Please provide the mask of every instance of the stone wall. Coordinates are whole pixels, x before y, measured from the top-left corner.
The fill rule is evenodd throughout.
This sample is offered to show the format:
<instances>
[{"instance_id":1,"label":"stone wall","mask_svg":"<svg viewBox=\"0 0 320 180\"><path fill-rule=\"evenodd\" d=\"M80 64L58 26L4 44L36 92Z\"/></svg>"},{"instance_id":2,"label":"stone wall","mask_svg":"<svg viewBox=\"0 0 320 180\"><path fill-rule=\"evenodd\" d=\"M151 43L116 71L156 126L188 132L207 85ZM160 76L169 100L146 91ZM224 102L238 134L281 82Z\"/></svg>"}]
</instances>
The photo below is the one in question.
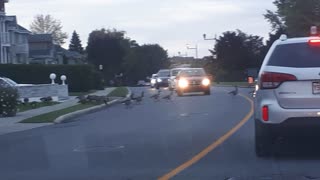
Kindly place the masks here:
<instances>
[{"instance_id":1,"label":"stone wall","mask_svg":"<svg viewBox=\"0 0 320 180\"><path fill-rule=\"evenodd\" d=\"M21 99L26 98L39 99L43 97L51 97L55 100L68 98L69 94L68 89L68 85L48 84L44 84L40 85L27 85L19 86L18 89L19 95Z\"/></svg>"}]
</instances>

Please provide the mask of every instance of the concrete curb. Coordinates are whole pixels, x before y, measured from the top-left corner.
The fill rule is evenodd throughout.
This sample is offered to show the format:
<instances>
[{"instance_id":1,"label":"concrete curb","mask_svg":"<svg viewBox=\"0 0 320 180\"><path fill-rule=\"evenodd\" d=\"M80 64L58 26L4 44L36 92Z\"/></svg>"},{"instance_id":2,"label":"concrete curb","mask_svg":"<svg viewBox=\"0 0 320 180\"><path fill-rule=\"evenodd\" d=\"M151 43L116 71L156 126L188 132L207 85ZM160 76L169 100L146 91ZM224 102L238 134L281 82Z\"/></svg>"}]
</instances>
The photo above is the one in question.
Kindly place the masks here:
<instances>
[{"instance_id":1,"label":"concrete curb","mask_svg":"<svg viewBox=\"0 0 320 180\"><path fill-rule=\"evenodd\" d=\"M103 105L96 106L82 110L77 111L61 116L54 120L54 124L58 124L65 123L71 120L72 119L79 117L83 115L94 113L107 108L122 101L127 100L129 99L132 93L130 89L128 87L128 93L126 97L121 99L118 99L108 102L108 105L103 104Z\"/></svg>"}]
</instances>

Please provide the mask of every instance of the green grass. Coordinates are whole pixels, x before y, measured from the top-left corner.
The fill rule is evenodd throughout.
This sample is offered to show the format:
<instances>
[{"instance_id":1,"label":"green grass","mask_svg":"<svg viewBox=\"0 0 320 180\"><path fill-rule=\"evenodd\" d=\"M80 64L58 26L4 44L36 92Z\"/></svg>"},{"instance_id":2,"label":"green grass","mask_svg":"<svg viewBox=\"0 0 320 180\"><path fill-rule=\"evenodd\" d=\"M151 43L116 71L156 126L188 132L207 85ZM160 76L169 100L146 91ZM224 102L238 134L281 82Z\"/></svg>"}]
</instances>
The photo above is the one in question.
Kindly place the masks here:
<instances>
[{"instance_id":1,"label":"green grass","mask_svg":"<svg viewBox=\"0 0 320 180\"><path fill-rule=\"evenodd\" d=\"M215 82L213 85L216 86L222 85L223 86L248 86L251 85L247 82L220 82L219 84Z\"/></svg>"},{"instance_id":2,"label":"green grass","mask_svg":"<svg viewBox=\"0 0 320 180\"><path fill-rule=\"evenodd\" d=\"M55 105L60 103L56 102L40 102L38 103L34 106L33 107L30 103L23 105L24 104L19 104L18 107L19 111L17 112L22 112L30 110L39 108L49 106Z\"/></svg>"},{"instance_id":3,"label":"green grass","mask_svg":"<svg viewBox=\"0 0 320 180\"><path fill-rule=\"evenodd\" d=\"M85 96L96 92L98 90L90 90L92 91L84 92L71 92L70 91L69 96L78 96L76 97L81 96Z\"/></svg>"},{"instance_id":4,"label":"green grass","mask_svg":"<svg viewBox=\"0 0 320 180\"><path fill-rule=\"evenodd\" d=\"M98 105L96 104L81 104L60 110L55 111L41 115L26 119L20 122L21 123L53 123L55 119L56 119L61 116L64 115L77 111L89 108Z\"/></svg>"},{"instance_id":5,"label":"green grass","mask_svg":"<svg viewBox=\"0 0 320 180\"><path fill-rule=\"evenodd\" d=\"M110 97L126 97L126 96L128 93L128 89L125 87L119 87L115 89L107 96Z\"/></svg>"}]
</instances>

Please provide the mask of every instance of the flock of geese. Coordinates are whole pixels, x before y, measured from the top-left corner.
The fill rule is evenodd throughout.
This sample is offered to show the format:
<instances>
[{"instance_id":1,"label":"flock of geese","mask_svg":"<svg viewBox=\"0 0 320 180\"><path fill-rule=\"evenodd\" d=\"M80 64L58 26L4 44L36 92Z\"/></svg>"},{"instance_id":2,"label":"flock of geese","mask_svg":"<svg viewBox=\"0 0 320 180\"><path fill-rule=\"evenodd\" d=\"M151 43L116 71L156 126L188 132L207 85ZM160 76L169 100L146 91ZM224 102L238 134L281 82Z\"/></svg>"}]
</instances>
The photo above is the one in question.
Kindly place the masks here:
<instances>
[{"instance_id":1,"label":"flock of geese","mask_svg":"<svg viewBox=\"0 0 320 180\"><path fill-rule=\"evenodd\" d=\"M130 97L122 101L121 103L125 105L127 109L128 108L132 108L132 106L134 103L137 104L141 104L143 101L145 97L145 93L143 90L139 96L134 95L136 94L134 93L132 93ZM151 100L152 98L154 102L160 102L161 98L163 100L169 101L172 101L174 93L174 91L170 91L170 93L166 95L162 96L161 95L161 90L159 89L156 93L150 96ZM239 94L239 91L237 86L233 87L235 88L234 90L228 93L229 95L236 96Z\"/></svg>"},{"instance_id":2,"label":"flock of geese","mask_svg":"<svg viewBox=\"0 0 320 180\"><path fill-rule=\"evenodd\" d=\"M123 101L122 102L127 108L131 108L133 104L133 103L140 104L142 103L145 97L145 94L143 90L139 96L135 96L135 93L132 93L131 96ZM161 99L169 101L171 101L174 93L173 91L170 91L170 93L166 95L162 96L161 95L161 90L159 89L156 93L150 96L151 100L152 98L154 102L160 102Z\"/></svg>"}]
</instances>

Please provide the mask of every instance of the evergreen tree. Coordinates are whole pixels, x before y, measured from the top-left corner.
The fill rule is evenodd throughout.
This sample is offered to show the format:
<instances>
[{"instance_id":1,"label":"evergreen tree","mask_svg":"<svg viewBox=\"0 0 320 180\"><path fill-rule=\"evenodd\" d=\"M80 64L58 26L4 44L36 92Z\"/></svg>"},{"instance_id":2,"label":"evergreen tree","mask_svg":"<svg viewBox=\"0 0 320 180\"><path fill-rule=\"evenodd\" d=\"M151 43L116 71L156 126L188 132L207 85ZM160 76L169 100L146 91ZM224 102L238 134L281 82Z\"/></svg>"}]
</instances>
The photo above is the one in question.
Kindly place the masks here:
<instances>
[{"instance_id":1,"label":"evergreen tree","mask_svg":"<svg viewBox=\"0 0 320 180\"><path fill-rule=\"evenodd\" d=\"M79 36L76 31L74 31L72 37L69 47L70 52L71 51L80 52L78 53L82 54L84 50L82 46L81 41L79 37Z\"/></svg>"}]
</instances>

